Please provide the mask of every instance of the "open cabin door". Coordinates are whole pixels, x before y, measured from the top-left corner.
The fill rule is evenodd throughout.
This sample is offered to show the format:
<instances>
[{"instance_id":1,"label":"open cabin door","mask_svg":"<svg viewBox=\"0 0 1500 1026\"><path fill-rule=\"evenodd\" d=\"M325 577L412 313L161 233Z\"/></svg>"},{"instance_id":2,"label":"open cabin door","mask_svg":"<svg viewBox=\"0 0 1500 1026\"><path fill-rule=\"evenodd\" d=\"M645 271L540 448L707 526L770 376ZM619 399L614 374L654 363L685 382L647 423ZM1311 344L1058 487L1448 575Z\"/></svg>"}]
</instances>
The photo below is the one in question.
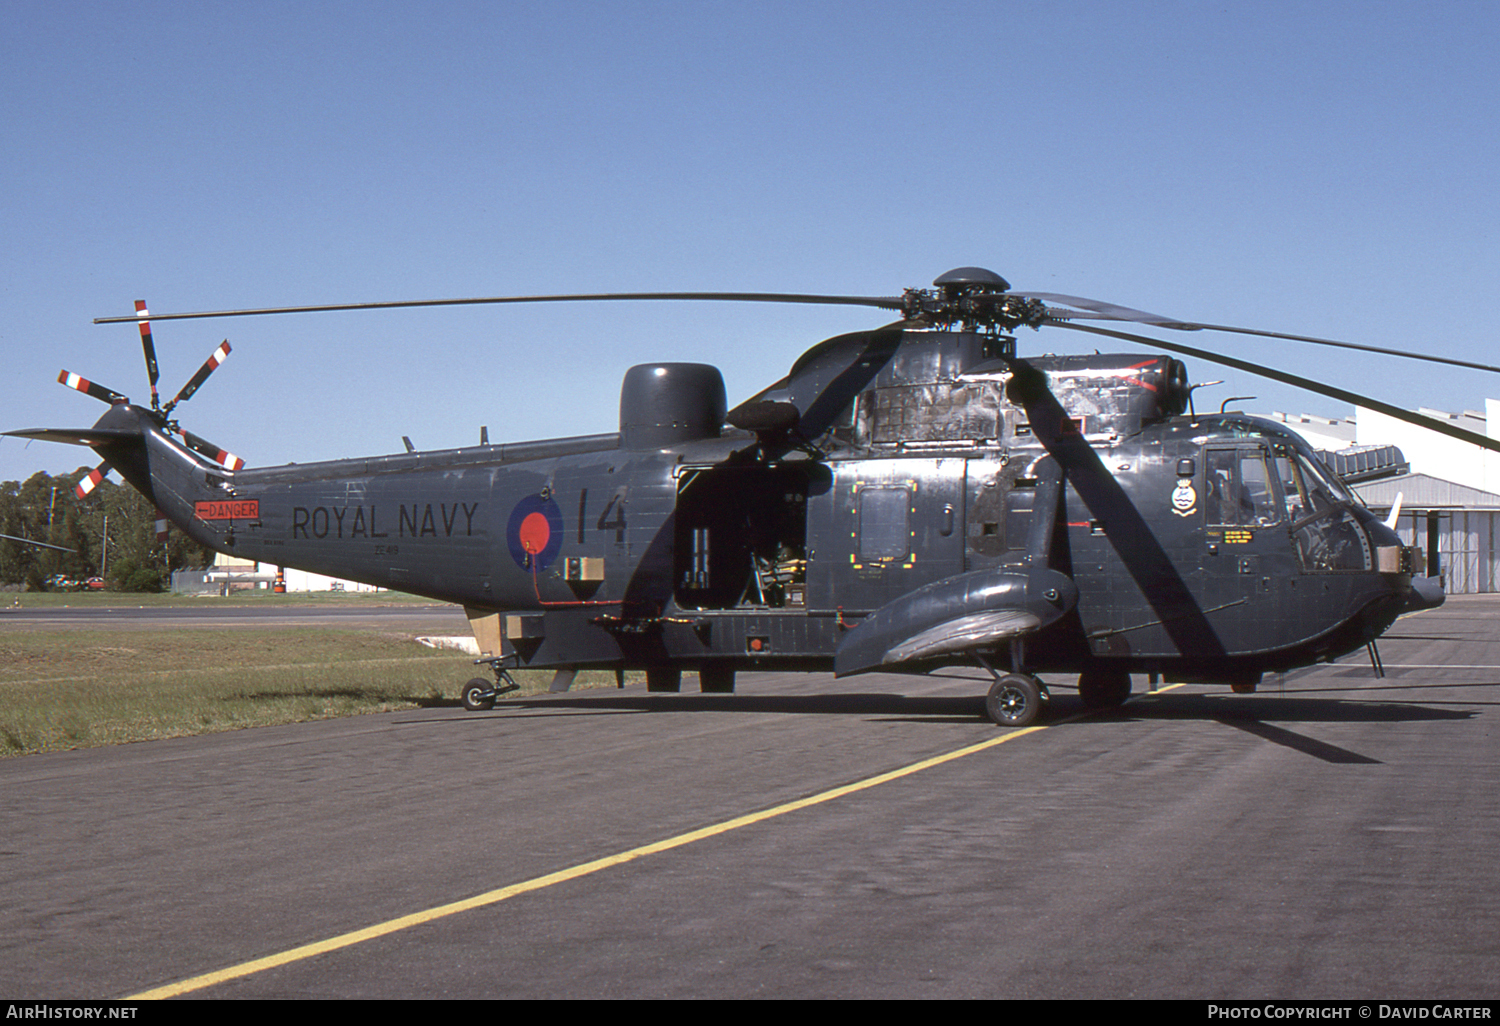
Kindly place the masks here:
<instances>
[{"instance_id":1,"label":"open cabin door","mask_svg":"<svg viewBox=\"0 0 1500 1026\"><path fill-rule=\"evenodd\" d=\"M685 468L679 478L675 522L674 591L677 604L684 609L806 609L807 594L807 525L809 497L827 491L828 471L820 464L774 467L757 466Z\"/></svg>"}]
</instances>

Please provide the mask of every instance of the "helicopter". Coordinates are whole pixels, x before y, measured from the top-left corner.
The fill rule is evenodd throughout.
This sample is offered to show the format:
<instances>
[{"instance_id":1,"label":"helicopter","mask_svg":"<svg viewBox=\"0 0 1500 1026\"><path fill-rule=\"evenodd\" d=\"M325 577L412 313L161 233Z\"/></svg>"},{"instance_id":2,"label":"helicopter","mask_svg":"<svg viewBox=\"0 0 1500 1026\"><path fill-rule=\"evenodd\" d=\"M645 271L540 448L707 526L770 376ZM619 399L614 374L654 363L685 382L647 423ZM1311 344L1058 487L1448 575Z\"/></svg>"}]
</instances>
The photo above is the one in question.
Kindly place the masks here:
<instances>
[{"instance_id":1,"label":"helicopter","mask_svg":"<svg viewBox=\"0 0 1500 1026\"><path fill-rule=\"evenodd\" d=\"M925 673L951 666L981 667L991 677L984 714L1001 727L1033 724L1051 697L1040 674L1074 674L1085 706L1107 710L1130 698L1132 674L1253 691L1262 677L1367 649L1378 674L1376 640L1401 614L1442 604L1441 579L1425 577L1422 550L1404 544L1297 435L1278 423L1233 412L1196 413L1183 355L1232 366L1363 406L1496 450L1500 442L1348 391L1227 356L1080 321L1134 322L1176 331L1223 331L1401 356L1500 373L1499 367L1319 338L1178 320L1082 297L1015 291L996 272L964 266L894 297L782 293L608 293L289 307L161 315L159 320L457 304L645 300L709 300L866 306L898 313L895 323L827 338L803 354L781 378L730 409L721 372L706 363L648 363L629 368L622 383L618 432L347 459L256 469L181 427L172 414L228 353L227 341L172 401L162 405L148 311L95 323L138 323L151 386L150 407L65 371L59 380L110 405L92 428L13 431L11 435L88 445L168 518L198 542L235 555L461 604L492 678L476 677L462 688L464 707L483 711L516 686L510 670L554 669L553 691L566 690L580 668L644 671L649 692L678 692L684 671L696 671L703 692L732 693L737 673L754 670ZM1021 327L1076 329L1167 353L1022 356L1016 334Z\"/></svg>"}]
</instances>

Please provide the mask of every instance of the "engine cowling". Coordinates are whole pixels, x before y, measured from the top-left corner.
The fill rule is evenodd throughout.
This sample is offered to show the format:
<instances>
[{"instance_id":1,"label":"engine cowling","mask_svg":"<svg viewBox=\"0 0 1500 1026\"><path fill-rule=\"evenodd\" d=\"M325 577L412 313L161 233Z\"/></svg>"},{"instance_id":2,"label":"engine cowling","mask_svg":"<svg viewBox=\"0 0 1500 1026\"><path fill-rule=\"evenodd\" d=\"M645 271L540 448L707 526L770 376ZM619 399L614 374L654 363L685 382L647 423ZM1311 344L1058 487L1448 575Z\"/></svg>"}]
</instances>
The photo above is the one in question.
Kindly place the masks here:
<instances>
[{"instance_id":1,"label":"engine cowling","mask_svg":"<svg viewBox=\"0 0 1500 1026\"><path fill-rule=\"evenodd\" d=\"M620 405L621 448L636 450L657 449L692 441L719 437L727 410L726 388L720 371L715 366L693 363L638 364L627 371L622 386Z\"/></svg>"}]
</instances>

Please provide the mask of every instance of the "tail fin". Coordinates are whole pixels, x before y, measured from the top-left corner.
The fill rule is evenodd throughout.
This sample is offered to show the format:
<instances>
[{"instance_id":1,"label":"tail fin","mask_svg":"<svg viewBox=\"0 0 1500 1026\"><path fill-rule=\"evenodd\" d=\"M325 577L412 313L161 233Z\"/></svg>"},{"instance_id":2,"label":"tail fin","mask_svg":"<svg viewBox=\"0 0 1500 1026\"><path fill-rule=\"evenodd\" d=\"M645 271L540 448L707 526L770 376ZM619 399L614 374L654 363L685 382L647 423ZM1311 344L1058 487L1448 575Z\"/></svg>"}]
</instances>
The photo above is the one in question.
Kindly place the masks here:
<instances>
[{"instance_id":1,"label":"tail fin","mask_svg":"<svg viewBox=\"0 0 1500 1026\"><path fill-rule=\"evenodd\" d=\"M108 468L117 472L171 521L197 541L218 547L220 537L194 516L195 503L223 499L232 487L233 473L219 461L204 457L170 436L158 423L158 416L152 411L127 403L113 404L94 427L85 429L35 429L5 433L14 436L89 446L106 462L81 482L79 488L92 487Z\"/></svg>"}]
</instances>

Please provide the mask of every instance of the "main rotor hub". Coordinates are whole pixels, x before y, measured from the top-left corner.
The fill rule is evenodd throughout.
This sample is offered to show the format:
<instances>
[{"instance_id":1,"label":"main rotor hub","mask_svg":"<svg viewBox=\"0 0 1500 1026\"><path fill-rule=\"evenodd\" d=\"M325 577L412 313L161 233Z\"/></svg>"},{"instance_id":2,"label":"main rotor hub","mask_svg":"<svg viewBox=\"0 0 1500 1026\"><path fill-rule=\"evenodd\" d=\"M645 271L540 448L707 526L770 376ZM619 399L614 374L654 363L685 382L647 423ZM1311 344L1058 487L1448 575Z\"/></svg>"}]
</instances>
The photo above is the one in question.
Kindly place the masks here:
<instances>
[{"instance_id":1,"label":"main rotor hub","mask_svg":"<svg viewBox=\"0 0 1500 1026\"><path fill-rule=\"evenodd\" d=\"M963 267L951 270L934 279L933 285L941 290L945 298L955 298L961 295L984 292L1004 293L1010 291L1010 285L1005 279L994 272L987 269L975 267Z\"/></svg>"},{"instance_id":2,"label":"main rotor hub","mask_svg":"<svg viewBox=\"0 0 1500 1026\"><path fill-rule=\"evenodd\" d=\"M963 267L948 271L934 280L934 289L907 289L903 294L903 317L909 321L922 321L945 329L959 323L965 330L999 334L1023 325L1038 328L1045 320L1046 308L1040 301L1008 295L1010 285L1003 277L987 269L975 267Z\"/></svg>"}]
</instances>

